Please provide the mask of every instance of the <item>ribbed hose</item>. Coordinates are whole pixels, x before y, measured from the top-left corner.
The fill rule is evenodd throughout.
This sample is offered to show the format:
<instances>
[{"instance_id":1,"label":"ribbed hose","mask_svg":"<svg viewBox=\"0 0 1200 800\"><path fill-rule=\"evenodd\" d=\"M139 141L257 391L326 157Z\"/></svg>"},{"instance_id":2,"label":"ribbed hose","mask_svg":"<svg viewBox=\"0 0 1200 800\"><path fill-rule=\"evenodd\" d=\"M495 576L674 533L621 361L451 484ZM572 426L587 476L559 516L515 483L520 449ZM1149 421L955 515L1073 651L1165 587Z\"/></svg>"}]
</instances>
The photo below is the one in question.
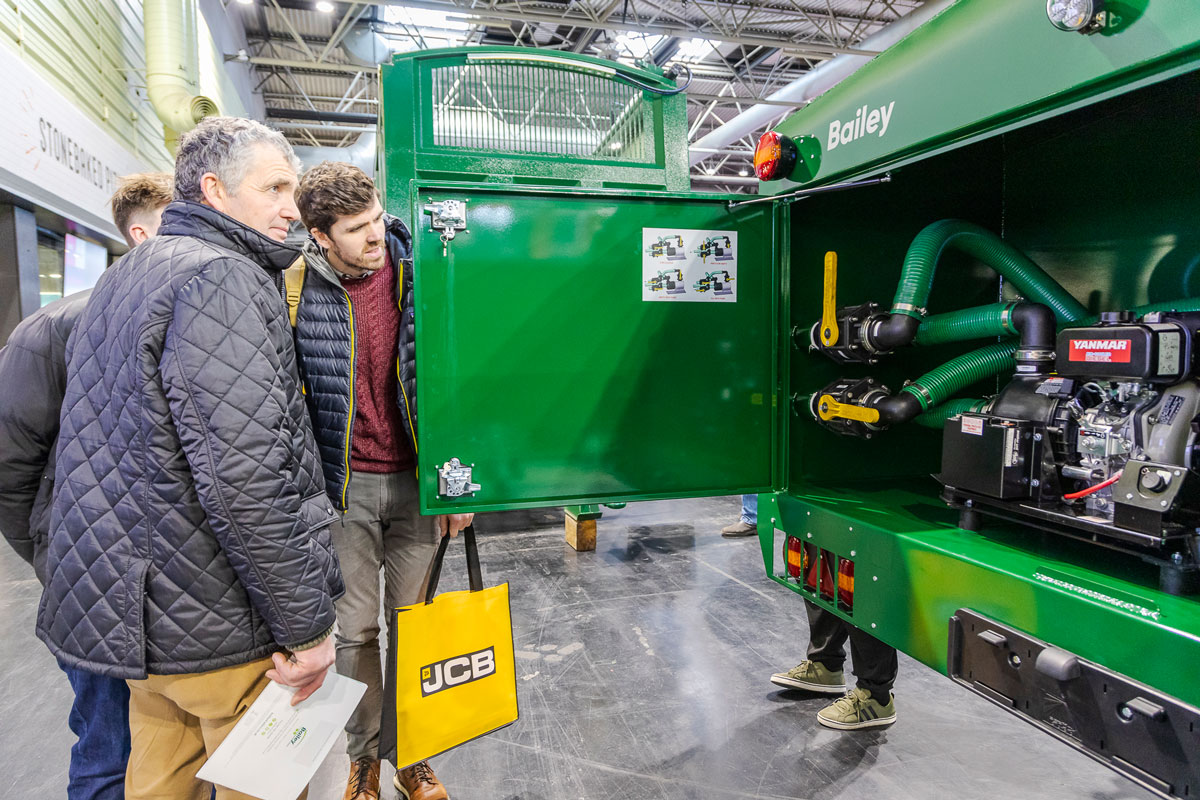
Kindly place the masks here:
<instances>
[{"instance_id":1,"label":"ribbed hose","mask_svg":"<svg viewBox=\"0 0 1200 800\"><path fill-rule=\"evenodd\" d=\"M917 398L923 409L927 410L943 403L952 395L975 382L1013 368L1013 360L1018 344L1014 342L993 345L959 356L932 370L901 390Z\"/></svg>"},{"instance_id":2,"label":"ribbed hose","mask_svg":"<svg viewBox=\"0 0 1200 800\"><path fill-rule=\"evenodd\" d=\"M1049 306L1060 320L1077 320L1086 313L1084 307L1068 292L1022 253L985 228L962 220L947 219L933 223L922 230L914 239L905 258L902 275L893 302L892 313L918 317L927 305L937 263L946 248L952 247L970 255L991 267L1011 282L1027 300Z\"/></svg>"},{"instance_id":3,"label":"ribbed hose","mask_svg":"<svg viewBox=\"0 0 1200 800\"><path fill-rule=\"evenodd\" d=\"M1149 304L1136 307L1130 310L1139 317L1147 313L1176 311L1181 312L1191 312L1200 311L1200 298L1184 298L1170 301Z\"/></svg>"},{"instance_id":4,"label":"ribbed hose","mask_svg":"<svg viewBox=\"0 0 1200 800\"><path fill-rule=\"evenodd\" d=\"M980 411L989 402L985 399L959 399L949 401L939 406L932 408L915 418L914 423L931 428L943 428L946 421L951 418L965 412L973 412Z\"/></svg>"},{"instance_id":5,"label":"ribbed hose","mask_svg":"<svg viewBox=\"0 0 1200 800\"><path fill-rule=\"evenodd\" d=\"M923 320L913 343L919 345L931 345L940 343L1010 335L1017 332L1010 315L1015 303L999 303L929 316Z\"/></svg>"}]
</instances>

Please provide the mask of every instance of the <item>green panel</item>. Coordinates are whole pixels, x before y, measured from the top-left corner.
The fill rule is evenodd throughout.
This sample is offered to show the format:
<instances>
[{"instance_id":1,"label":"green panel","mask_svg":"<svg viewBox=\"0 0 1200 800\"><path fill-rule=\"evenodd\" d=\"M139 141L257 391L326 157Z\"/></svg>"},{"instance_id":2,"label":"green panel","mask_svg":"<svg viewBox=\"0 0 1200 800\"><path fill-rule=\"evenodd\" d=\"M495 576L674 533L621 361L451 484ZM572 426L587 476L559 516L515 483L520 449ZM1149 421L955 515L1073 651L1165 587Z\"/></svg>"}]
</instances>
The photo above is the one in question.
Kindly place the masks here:
<instances>
[{"instance_id":1,"label":"green panel","mask_svg":"<svg viewBox=\"0 0 1200 800\"><path fill-rule=\"evenodd\" d=\"M446 256L428 215L415 213L420 469L423 511L478 510L724 494L771 488L779 440L775 301L778 285L772 236L772 204L756 205L730 215L721 196L516 191L445 184L420 187L417 201L466 199L469 232L457 234ZM642 227L737 231L739 248L736 303L642 301ZM484 487L474 496L452 504L437 499L437 467L454 457L475 466L474 481Z\"/></svg>"},{"instance_id":2,"label":"green panel","mask_svg":"<svg viewBox=\"0 0 1200 800\"><path fill-rule=\"evenodd\" d=\"M1137 83L1159 79L1175 70L1193 68L1200 53L1200 17L1194 0L1129 0L1106 4L1120 20L1113 29L1090 36L1056 30L1047 20L1044 1L992 2L985 0L960 0L776 128L793 138L810 137L806 144L820 153L807 165L814 181L827 182L913 158L1077 105L1091 102ZM770 187L780 192L795 185L785 181ZM848 143L841 141L843 131L852 134ZM889 115L884 128L883 110ZM793 174L801 181L802 169Z\"/></svg>"},{"instance_id":3,"label":"green panel","mask_svg":"<svg viewBox=\"0 0 1200 800\"><path fill-rule=\"evenodd\" d=\"M775 554L774 527L856 562L853 614L822 603L852 623L943 673L947 667L948 620L958 608L969 608L1193 704L1200 704L1200 685L1195 680L1196 664L1200 663L1200 601L1168 595L1154 587L1155 573L1133 558L1064 540L1058 542L1013 526L989 525L985 533L971 533L955 527L956 516L920 485L884 484L853 489L810 486L792 496L763 495L760 499L760 540L769 575L790 588L811 598L797 583L784 577L782 554Z\"/></svg>"},{"instance_id":4,"label":"green panel","mask_svg":"<svg viewBox=\"0 0 1200 800\"><path fill-rule=\"evenodd\" d=\"M384 191L389 207L406 208L411 204L411 181L468 181L526 185L685 191L691 188L687 160L687 114L684 94L666 96L635 88L626 78L665 91L676 86L657 68L644 69L580 54L538 51L523 47L487 46L421 51L398 55L381 69L381 128L387 126ZM636 119L644 149L635 154L607 133L592 152L571 150L590 129L602 131ZM562 110L563 129L555 133L535 124L550 102L579 104ZM481 120L469 135L461 130L467 123L453 115L465 106ZM435 127L435 114L441 114L446 128L460 131L450 137ZM513 153L506 149L516 140L524 141L529 149ZM454 80L439 83L435 75L453 69Z\"/></svg>"},{"instance_id":5,"label":"green panel","mask_svg":"<svg viewBox=\"0 0 1200 800\"><path fill-rule=\"evenodd\" d=\"M1005 177L1007 237L1041 264L1094 312L1200 295L1200 169L1195 155L1200 151L1200 136L1196 100L1200 93L1200 72L1193 72L1069 117L1006 136L1009 155Z\"/></svg>"}]
</instances>

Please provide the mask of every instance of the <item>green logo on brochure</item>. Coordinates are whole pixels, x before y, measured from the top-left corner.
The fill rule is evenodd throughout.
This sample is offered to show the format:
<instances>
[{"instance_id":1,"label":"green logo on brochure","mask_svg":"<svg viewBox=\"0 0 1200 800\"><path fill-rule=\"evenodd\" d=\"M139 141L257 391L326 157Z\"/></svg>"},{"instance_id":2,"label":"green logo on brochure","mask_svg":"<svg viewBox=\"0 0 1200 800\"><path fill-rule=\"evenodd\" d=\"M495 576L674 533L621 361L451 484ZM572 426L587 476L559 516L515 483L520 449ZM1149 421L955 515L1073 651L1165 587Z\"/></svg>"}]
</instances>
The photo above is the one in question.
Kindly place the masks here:
<instances>
[{"instance_id":1,"label":"green logo on brochure","mask_svg":"<svg viewBox=\"0 0 1200 800\"><path fill-rule=\"evenodd\" d=\"M304 739L307 733L307 727L301 727L293 730L293 735L289 743L292 746L296 745Z\"/></svg>"}]
</instances>

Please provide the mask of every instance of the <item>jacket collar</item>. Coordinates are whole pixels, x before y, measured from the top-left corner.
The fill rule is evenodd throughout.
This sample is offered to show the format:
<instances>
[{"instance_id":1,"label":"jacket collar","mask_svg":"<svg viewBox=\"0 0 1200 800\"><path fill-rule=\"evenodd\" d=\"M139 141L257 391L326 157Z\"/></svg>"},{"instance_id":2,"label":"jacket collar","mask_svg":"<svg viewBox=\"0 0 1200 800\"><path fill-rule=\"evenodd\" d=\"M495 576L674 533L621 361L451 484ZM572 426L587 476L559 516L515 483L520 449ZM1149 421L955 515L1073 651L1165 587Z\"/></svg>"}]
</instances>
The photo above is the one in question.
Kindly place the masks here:
<instances>
[{"instance_id":1,"label":"jacket collar","mask_svg":"<svg viewBox=\"0 0 1200 800\"><path fill-rule=\"evenodd\" d=\"M281 272L294 262L300 253L300 248L279 242L249 227L235 219L209 206L192 201L176 200L169 204L163 213L159 235L190 236L219 246L244 256L268 271Z\"/></svg>"}]
</instances>

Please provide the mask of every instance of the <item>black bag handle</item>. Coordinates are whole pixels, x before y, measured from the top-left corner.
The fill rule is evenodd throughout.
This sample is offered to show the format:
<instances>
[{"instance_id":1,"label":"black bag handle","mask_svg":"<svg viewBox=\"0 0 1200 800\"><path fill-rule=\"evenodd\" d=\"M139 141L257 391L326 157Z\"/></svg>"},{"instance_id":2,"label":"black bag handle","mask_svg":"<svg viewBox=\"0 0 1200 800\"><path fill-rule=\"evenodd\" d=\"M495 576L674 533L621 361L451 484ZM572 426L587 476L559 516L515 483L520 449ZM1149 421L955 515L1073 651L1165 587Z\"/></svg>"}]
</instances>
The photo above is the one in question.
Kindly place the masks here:
<instances>
[{"instance_id":1,"label":"black bag handle","mask_svg":"<svg viewBox=\"0 0 1200 800\"><path fill-rule=\"evenodd\" d=\"M473 523L462 530L465 543L470 591L476 592L484 589ZM430 575L424 604L432 604L436 591L445 555L451 539L450 535L443 535L430 569Z\"/></svg>"}]
</instances>

